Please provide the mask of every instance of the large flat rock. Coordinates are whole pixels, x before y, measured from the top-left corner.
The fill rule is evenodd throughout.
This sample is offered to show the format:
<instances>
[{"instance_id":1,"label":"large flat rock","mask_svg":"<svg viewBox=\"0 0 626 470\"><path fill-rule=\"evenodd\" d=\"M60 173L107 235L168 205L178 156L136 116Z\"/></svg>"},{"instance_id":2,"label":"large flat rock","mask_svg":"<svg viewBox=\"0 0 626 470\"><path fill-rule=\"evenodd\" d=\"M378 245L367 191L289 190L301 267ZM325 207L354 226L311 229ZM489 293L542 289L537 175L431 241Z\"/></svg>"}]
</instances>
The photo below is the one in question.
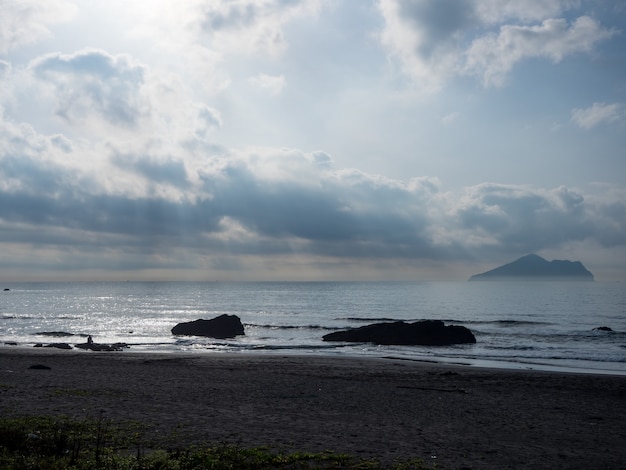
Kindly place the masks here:
<instances>
[{"instance_id":1,"label":"large flat rock","mask_svg":"<svg viewBox=\"0 0 626 470\"><path fill-rule=\"evenodd\" d=\"M382 345L432 345L436 346L443 345L476 343L476 339L470 330L462 326L446 325L440 320L426 320L412 323L407 323L402 321L383 323L377 323L357 328L330 333L323 337L323 341L367 342Z\"/></svg>"}]
</instances>

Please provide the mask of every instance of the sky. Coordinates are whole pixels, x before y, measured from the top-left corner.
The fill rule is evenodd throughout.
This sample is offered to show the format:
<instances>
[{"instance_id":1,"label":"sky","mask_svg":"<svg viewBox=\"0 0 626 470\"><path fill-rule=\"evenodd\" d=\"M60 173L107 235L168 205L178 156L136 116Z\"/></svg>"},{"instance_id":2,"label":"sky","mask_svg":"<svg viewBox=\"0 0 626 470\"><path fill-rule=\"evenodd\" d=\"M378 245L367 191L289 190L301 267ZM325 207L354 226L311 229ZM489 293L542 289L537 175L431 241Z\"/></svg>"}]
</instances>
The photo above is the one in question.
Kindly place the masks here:
<instances>
[{"instance_id":1,"label":"sky","mask_svg":"<svg viewBox=\"0 0 626 470\"><path fill-rule=\"evenodd\" d=\"M612 0L154 0L148 1L0 0L0 280L461 280L533 252L550 259L580 260L600 280L626 280L626 3Z\"/></svg>"}]
</instances>

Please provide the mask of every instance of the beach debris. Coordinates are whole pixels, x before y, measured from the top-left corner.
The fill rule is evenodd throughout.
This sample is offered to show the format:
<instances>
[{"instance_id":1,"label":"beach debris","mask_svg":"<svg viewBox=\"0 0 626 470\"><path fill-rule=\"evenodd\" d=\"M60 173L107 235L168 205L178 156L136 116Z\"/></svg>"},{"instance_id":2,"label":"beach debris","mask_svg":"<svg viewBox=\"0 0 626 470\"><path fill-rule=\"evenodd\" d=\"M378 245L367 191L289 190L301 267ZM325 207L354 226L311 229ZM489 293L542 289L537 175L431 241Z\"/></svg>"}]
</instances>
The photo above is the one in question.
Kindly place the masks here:
<instances>
[{"instance_id":1,"label":"beach debris","mask_svg":"<svg viewBox=\"0 0 626 470\"><path fill-rule=\"evenodd\" d=\"M174 326L171 330L172 335L195 336L199 336L210 337L219 339L232 338L239 335L245 335L244 328L239 316L223 314L210 320L200 319L193 321L180 323Z\"/></svg>"},{"instance_id":2,"label":"beach debris","mask_svg":"<svg viewBox=\"0 0 626 470\"><path fill-rule=\"evenodd\" d=\"M360 342L365 343L372 343L380 345L422 345L439 346L457 344L466 344L477 343L473 333L466 327L454 325L445 326L443 321L437 320L424 320L412 323L407 323L403 321L376 323L352 329L335 332L323 336L323 341Z\"/></svg>"}]
</instances>

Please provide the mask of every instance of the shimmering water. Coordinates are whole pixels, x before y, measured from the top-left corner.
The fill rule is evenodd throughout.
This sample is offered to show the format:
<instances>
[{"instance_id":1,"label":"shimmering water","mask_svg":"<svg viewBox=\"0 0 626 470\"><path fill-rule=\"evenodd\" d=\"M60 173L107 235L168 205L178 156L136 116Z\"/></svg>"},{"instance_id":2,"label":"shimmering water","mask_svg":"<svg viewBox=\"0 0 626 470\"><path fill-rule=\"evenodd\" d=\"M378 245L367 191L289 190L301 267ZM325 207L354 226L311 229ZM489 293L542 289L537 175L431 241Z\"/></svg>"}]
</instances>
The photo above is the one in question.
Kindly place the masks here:
<instances>
[{"instance_id":1,"label":"shimmering water","mask_svg":"<svg viewBox=\"0 0 626 470\"><path fill-rule=\"evenodd\" d=\"M203 283L126 282L122 283L39 283L5 284L9 291L0 292L0 344L17 343L17 347L31 347L37 343L64 342L71 344L84 342L86 334L103 343L122 342L130 345L129 351L154 352L192 351L200 353L234 352L367 355L509 367L587 370L626 374L626 285L622 283L588 282L409 282L354 283L344 282L288 283ZM322 342L322 336L329 332L376 322L397 320L416 321L423 319L436 319L470 328L477 338L477 344L446 347L384 346ZM212 318L223 313L239 315L247 334L232 340L172 336L170 330L176 323L203 318ZM601 326L611 327L611 332L593 330Z\"/></svg>"}]
</instances>

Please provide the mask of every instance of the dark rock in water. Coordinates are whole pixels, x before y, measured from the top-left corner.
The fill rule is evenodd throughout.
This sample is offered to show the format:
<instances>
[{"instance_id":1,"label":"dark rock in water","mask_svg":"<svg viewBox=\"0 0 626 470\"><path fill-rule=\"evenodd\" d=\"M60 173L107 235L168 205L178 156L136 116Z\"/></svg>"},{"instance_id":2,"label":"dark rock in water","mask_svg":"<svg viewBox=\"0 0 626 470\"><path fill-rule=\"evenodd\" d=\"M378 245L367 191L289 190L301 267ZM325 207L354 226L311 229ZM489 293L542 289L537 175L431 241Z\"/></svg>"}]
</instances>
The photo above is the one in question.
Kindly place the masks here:
<instances>
[{"instance_id":1,"label":"dark rock in water","mask_svg":"<svg viewBox=\"0 0 626 470\"><path fill-rule=\"evenodd\" d=\"M172 334L176 335L195 336L201 336L221 339L228 338L232 338L238 335L245 335L244 328L239 318L235 315L230 315L224 314L209 320L199 319L194 321L181 323L178 324L171 329Z\"/></svg>"},{"instance_id":2,"label":"dark rock in water","mask_svg":"<svg viewBox=\"0 0 626 470\"><path fill-rule=\"evenodd\" d=\"M19 343L10 341L8 342L4 342L5 345L12 346L17 346L17 344Z\"/></svg>"},{"instance_id":3,"label":"dark rock in water","mask_svg":"<svg viewBox=\"0 0 626 470\"><path fill-rule=\"evenodd\" d=\"M40 364L36 364L29 366L28 369L39 370L51 370L51 367L46 365Z\"/></svg>"},{"instance_id":4,"label":"dark rock in water","mask_svg":"<svg viewBox=\"0 0 626 470\"><path fill-rule=\"evenodd\" d=\"M597 327L592 330L594 331L598 331L613 332L613 329L609 327L605 326L600 326L602 327Z\"/></svg>"},{"instance_id":5,"label":"dark rock in water","mask_svg":"<svg viewBox=\"0 0 626 470\"><path fill-rule=\"evenodd\" d=\"M8 288L4 288L4 291L10 291L10 289Z\"/></svg>"},{"instance_id":6,"label":"dark rock in water","mask_svg":"<svg viewBox=\"0 0 626 470\"><path fill-rule=\"evenodd\" d=\"M109 344L88 342L84 343L75 344L75 347L81 349L95 351L120 351L124 349L130 347L125 343L117 343Z\"/></svg>"},{"instance_id":7,"label":"dark rock in water","mask_svg":"<svg viewBox=\"0 0 626 470\"><path fill-rule=\"evenodd\" d=\"M534 254L529 254L518 259L512 262L483 273L477 274L470 277L469 281L492 280L504 280L508 279L523 280L562 280L593 281L594 277L592 273L586 269L580 261L554 260L550 262L539 256Z\"/></svg>"},{"instance_id":8,"label":"dark rock in water","mask_svg":"<svg viewBox=\"0 0 626 470\"><path fill-rule=\"evenodd\" d=\"M323 341L363 342L367 342L382 345L428 345L439 346L443 345L476 343L476 339L470 330L462 326L445 325L441 320L426 320L412 323L406 323L401 321L390 323L378 323L343 331L335 332L323 336Z\"/></svg>"},{"instance_id":9,"label":"dark rock in water","mask_svg":"<svg viewBox=\"0 0 626 470\"><path fill-rule=\"evenodd\" d=\"M67 350L72 349L72 346L67 343L51 343L46 345L43 347L50 348L65 349Z\"/></svg>"}]
</instances>

